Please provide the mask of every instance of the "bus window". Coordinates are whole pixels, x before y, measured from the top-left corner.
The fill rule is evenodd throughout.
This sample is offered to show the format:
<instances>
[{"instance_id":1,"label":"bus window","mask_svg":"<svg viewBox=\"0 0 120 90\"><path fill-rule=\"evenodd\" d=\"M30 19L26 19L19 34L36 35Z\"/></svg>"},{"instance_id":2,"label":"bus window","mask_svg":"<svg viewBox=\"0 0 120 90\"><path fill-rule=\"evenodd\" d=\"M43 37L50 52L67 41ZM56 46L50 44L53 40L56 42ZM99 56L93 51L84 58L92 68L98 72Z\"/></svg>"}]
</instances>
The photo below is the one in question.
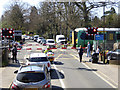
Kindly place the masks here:
<instances>
[{"instance_id":1,"label":"bus window","mask_svg":"<svg viewBox=\"0 0 120 90\"><path fill-rule=\"evenodd\" d=\"M117 35L117 40L120 40L120 33L118 34Z\"/></svg>"}]
</instances>

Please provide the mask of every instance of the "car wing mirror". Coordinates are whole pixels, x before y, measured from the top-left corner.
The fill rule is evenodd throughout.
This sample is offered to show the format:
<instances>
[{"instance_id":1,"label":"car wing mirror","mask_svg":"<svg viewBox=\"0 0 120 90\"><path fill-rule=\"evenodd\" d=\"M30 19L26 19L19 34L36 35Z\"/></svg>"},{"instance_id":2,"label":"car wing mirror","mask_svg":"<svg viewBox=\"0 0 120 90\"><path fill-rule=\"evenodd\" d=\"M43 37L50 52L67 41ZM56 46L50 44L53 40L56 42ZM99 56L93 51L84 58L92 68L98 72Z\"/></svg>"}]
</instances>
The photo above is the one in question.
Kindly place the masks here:
<instances>
[{"instance_id":1,"label":"car wing mirror","mask_svg":"<svg viewBox=\"0 0 120 90\"><path fill-rule=\"evenodd\" d=\"M17 70L13 72L16 73L14 74L18 73L18 70Z\"/></svg>"}]
</instances>

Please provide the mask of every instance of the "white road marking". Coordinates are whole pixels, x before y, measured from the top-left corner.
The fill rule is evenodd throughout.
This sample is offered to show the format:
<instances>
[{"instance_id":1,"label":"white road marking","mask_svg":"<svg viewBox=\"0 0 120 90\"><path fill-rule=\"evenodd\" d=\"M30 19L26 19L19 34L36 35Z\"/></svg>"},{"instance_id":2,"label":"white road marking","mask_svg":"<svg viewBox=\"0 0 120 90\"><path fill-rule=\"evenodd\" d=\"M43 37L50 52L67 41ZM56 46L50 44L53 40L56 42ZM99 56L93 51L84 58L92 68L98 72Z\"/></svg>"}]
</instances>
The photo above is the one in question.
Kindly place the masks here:
<instances>
[{"instance_id":1,"label":"white road marking","mask_svg":"<svg viewBox=\"0 0 120 90\"><path fill-rule=\"evenodd\" d=\"M58 73L58 69L54 63L53 66L59 78L59 80L61 84L62 88L65 88L65 85L59 72ZM61 54L56 58L58 58L63 54ZM61 71L63 74L65 73L61 70ZM56 59L55 60L56 62Z\"/></svg>"},{"instance_id":2,"label":"white road marking","mask_svg":"<svg viewBox=\"0 0 120 90\"><path fill-rule=\"evenodd\" d=\"M118 88L115 86L104 78L94 71L91 71L95 74L107 83L114 88ZM88 69L92 69L84 63L81 64L85 65Z\"/></svg>"},{"instance_id":3,"label":"white road marking","mask_svg":"<svg viewBox=\"0 0 120 90\"><path fill-rule=\"evenodd\" d=\"M118 88L115 86L104 78L97 73L98 72L93 71L91 71L95 74L107 83L114 88ZM84 63L81 63L89 69L91 69L89 66ZM71 54L70 55L72 56L79 61L79 60L80 59L75 56Z\"/></svg>"},{"instance_id":4,"label":"white road marking","mask_svg":"<svg viewBox=\"0 0 120 90\"><path fill-rule=\"evenodd\" d=\"M57 72L58 69L55 64L53 65L57 74L59 78L59 80L61 84L62 88L65 88L64 82L63 81L58 71Z\"/></svg>"},{"instance_id":5,"label":"white road marking","mask_svg":"<svg viewBox=\"0 0 120 90\"><path fill-rule=\"evenodd\" d=\"M61 72L62 73L64 74L64 71L62 69Z\"/></svg>"}]
</instances>

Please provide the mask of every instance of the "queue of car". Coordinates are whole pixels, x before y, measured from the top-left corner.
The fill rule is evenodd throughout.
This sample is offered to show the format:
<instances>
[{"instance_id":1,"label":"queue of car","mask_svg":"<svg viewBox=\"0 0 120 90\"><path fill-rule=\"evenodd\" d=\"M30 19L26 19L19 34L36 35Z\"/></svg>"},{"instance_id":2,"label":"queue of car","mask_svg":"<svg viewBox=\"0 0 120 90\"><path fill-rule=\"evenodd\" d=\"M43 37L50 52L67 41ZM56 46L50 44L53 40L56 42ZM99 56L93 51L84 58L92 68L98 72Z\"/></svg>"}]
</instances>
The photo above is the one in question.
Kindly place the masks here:
<instances>
[{"instance_id":1,"label":"queue of car","mask_svg":"<svg viewBox=\"0 0 120 90\"><path fill-rule=\"evenodd\" d=\"M51 88L51 79L50 75L51 67L51 63L49 59L50 58L51 60L50 56L48 59L49 54L43 53L43 52L41 53L31 53L27 59L26 57L26 61L25 65L20 66L19 70L17 70L13 73L17 73L15 78L14 79L14 80L11 85L10 89L13 90L32 90L30 89L39 90L41 88ZM42 44L42 45L46 44L46 42L47 40L42 37L38 37L38 35L35 36L31 38L29 38L37 42Z\"/></svg>"}]
</instances>

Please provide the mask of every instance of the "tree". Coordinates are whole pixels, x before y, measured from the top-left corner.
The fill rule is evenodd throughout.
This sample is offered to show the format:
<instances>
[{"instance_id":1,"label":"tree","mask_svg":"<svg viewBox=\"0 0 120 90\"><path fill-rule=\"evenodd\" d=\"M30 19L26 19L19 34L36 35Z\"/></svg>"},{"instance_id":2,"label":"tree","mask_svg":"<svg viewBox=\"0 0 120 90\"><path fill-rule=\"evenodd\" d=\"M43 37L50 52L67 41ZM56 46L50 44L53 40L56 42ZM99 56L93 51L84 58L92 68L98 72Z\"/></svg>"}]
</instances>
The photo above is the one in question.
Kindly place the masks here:
<instances>
[{"instance_id":1,"label":"tree","mask_svg":"<svg viewBox=\"0 0 120 90\"><path fill-rule=\"evenodd\" d=\"M11 8L10 21L10 25L16 30L22 30L24 25L23 26L24 22L23 14L20 7L17 3L12 7Z\"/></svg>"},{"instance_id":2,"label":"tree","mask_svg":"<svg viewBox=\"0 0 120 90\"><path fill-rule=\"evenodd\" d=\"M34 31L38 29L38 17L39 19L38 15L38 11L36 7L34 6L30 8L32 9L31 10L29 18L30 22L29 20L29 29L30 31Z\"/></svg>"},{"instance_id":3,"label":"tree","mask_svg":"<svg viewBox=\"0 0 120 90\"><path fill-rule=\"evenodd\" d=\"M89 19L90 12L92 9L102 7L104 6L116 4L116 2L110 2L112 3L106 2L91 2L88 0L81 2L74 2L75 5L79 7L79 8L83 13L84 22L84 26L87 27L91 26L90 23L90 17Z\"/></svg>"}]
</instances>

